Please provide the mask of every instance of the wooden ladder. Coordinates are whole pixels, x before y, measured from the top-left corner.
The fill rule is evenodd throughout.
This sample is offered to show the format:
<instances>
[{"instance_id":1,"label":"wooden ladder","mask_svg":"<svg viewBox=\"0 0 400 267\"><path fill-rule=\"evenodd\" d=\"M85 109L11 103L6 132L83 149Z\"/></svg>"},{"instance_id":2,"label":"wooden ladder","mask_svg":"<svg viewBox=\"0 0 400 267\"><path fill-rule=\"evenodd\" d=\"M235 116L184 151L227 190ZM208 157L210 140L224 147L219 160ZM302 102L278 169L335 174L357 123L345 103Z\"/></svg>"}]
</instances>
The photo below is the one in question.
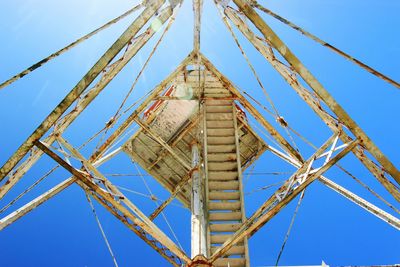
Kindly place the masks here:
<instances>
[{"instance_id":1,"label":"wooden ladder","mask_svg":"<svg viewBox=\"0 0 400 267\"><path fill-rule=\"evenodd\" d=\"M242 178L239 148L238 131L236 116L236 108L231 93L227 89L221 88L218 90L206 87L204 93L205 98L204 103L204 144L206 180L206 192L208 223L208 251L211 256L225 241L229 239L240 226L246 218L245 215L242 186ZM214 262L214 266L249 267L249 262L247 238L234 246L221 258Z\"/></svg>"}]
</instances>

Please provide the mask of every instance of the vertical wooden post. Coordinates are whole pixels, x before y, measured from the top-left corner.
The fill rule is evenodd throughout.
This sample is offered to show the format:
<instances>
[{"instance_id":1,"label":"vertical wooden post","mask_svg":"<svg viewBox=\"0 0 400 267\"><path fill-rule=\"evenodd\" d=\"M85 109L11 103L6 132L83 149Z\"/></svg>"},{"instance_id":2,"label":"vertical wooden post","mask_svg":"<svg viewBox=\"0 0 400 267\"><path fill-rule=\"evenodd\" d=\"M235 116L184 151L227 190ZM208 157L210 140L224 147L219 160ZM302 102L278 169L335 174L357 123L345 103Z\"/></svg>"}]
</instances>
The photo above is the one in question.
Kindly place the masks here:
<instances>
[{"instance_id":1,"label":"vertical wooden post","mask_svg":"<svg viewBox=\"0 0 400 267\"><path fill-rule=\"evenodd\" d=\"M199 255L207 256L206 229L204 207L204 184L202 181L199 170L200 164L199 150L199 146L197 142L196 142L191 145L192 159L192 174L191 172L192 180L191 205L191 210L192 214L191 217L191 257L194 258Z\"/></svg>"}]
</instances>

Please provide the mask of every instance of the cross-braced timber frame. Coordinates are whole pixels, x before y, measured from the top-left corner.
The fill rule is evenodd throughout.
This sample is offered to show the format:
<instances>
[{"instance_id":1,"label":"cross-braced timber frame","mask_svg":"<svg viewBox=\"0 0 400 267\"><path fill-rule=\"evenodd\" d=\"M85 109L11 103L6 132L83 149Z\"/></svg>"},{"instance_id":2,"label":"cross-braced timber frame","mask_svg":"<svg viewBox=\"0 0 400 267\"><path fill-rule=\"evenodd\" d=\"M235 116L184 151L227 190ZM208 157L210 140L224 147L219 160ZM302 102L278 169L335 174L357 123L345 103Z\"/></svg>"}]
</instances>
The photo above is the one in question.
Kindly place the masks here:
<instances>
[{"instance_id":1,"label":"cross-braced timber frame","mask_svg":"<svg viewBox=\"0 0 400 267\"><path fill-rule=\"evenodd\" d=\"M328 170L349 153L353 153L399 203L400 192L396 184L400 184L400 172L355 122L267 24L254 8L263 9L256 1L232 0L235 6L226 1L215 0L215 4L222 12L222 17L229 30L231 22L332 131L333 135L310 157L306 161L300 153L252 104L200 51L200 37L202 4L202 0L193 0L194 16L194 39L193 50L173 72L155 88L141 104L109 136L90 157L86 158L63 137L63 133L86 108L106 87L154 35L156 30L150 27L139 33L152 19L162 23L173 22L182 1L149 0L141 4L143 11L40 125L7 161L0 169L0 200L4 197L23 177L30 168L45 154L69 172L71 177L0 220L0 231L73 184L77 184L95 199L119 220L174 266L211 266L222 257L236 244L252 236L312 183L317 180L400 231L400 220L324 176ZM153 221L175 198L182 199L181 192L185 187L190 185L193 173L198 171L198 164L192 166L189 161L174 149L179 140L192 129L190 127L170 143L166 141L140 117L153 101L167 100L170 98L163 94L174 78L186 71L188 66L202 67L214 75L223 86L233 95L233 99L249 112L269 135L280 145L279 149L267 144L261 152L268 151L297 168L279 189L273 194L249 217L244 220L234 234L212 253L203 253L202 257L190 257L169 238ZM160 146L162 150L153 166L165 155L170 156L187 174L170 190L171 196L148 216L146 215L96 168L122 151L121 147L109 153L108 152L116 142L134 123L139 129ZM398 83L358 61L352 59L359 65L381 78L398 87ZM29 73L32 69L17 75L0 86L3 87ZM74 158L82 164L74 167L69 158ZM196 117L192 125L200 124L200 117ZM56 142L61 145L59 151L52 145ZM283 57L286 63L277 59L276 53ZM261 37L253 31L254 26L262 35ZM69 109L75 102L77 107ZM316 165L322 158L323 164ZM101 78L92 86L97 77ZM121 57L115 58L123 51Z\"/></svg>"}]
</instances>

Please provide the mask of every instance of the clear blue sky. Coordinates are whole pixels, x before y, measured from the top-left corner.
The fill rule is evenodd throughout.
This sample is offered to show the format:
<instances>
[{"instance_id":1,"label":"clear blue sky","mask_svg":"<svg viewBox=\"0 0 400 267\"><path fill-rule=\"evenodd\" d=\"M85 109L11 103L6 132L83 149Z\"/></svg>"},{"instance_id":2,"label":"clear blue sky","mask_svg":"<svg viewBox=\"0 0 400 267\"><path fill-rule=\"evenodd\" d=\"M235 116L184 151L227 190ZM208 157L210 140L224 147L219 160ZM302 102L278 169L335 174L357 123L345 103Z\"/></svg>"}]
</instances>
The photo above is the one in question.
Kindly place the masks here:
<instances>
[{"instance_id":1,"label":"clear blue sky","mask_svg":"<svg viewBox=\"0 0 400 267\"><path fill-rule=\"evenodd\" d=\"M331 265L363 265L400 263L400 232L394 229L320 184L316 183L308 189L281 261L281 265L321 264L322 260ZM112 262L82 190L74 185L18 222L0 232L0 266L112 266ZM279 0L262 2L268 7L320 37L399 81L400 73L399 1L343 0ZM16 0L0 2L0 81L4 80L130 8L136 2L125 0L116 1L98 0L78 1ZM400 91L268 17L264 18L304 63L348 111L396 166L400 167L399 119L400 109ZM4 163L13 152L29 135L95 62L132 20L132 16L0 92L0 164ZM210 1L205 1L202 32L202 51L229 79L267 105L267 102L239 51L222 23ZM292 126L317 145L322 144L330 135L329 130L271 68L248 42L240 36L240 40L281 113ZM102 127L115 112L155 42L153 39L82 115L64 135L76 147ZM174 25L151 62L129 101L133 102L167 76L192 49L192 16L191 1L186 0ZM97 210L120 266L167 266L166 262L149 247L96 203ZM250 254L252 266L273 265L285 234L295 207L294 202L250 240ZM166 209L166 215L184 249L189 253L190 245L190 214L176 202ZM31 184L54 164L44 157L0 204L4 205ZM350 156L342 162L347 168L391 202L396 203L356 159ZM332 169L327 176L390 212L387 208L341 172ZM267 153L256 163L255 172L285 172L294 170ZM65 171L58 171L13 207L15 209L69 176ZM105 173L136 173L134 168L125 155L120 155L117 159L99 168ZM246 184L245 192L288 178L287 176L251 176ZM112 178L113 183L147 194L142 181L136 177ZM274 191L270 190L249 195L245 202L248 215ZM132 200L148 214L155 208L155 203L132 193ZM146 177L150 187L161 199L169 196L151 178ZM296 139L306 158L312 153L307 145ZM161 216L157 222L167 234L171 235ZM91 150L82 151L87 157Z\"/></svg>"}]
</instances>

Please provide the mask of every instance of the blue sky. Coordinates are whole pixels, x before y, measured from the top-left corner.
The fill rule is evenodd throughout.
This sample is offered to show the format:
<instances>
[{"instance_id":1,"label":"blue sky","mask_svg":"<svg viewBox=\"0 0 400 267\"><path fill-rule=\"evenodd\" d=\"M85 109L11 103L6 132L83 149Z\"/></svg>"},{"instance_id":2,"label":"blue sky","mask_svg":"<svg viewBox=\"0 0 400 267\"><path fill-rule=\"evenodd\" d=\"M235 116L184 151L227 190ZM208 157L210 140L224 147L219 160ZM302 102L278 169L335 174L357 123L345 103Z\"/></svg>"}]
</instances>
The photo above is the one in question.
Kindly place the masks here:
<instances>
[{"instance_id":1,"label":"blue sky","mask_svg":"<svg viewBox=\"0 0 400 267\"><path fill-rule=\"evenodd\" d=\"M281 261L281 265L321 264L322 260L331 265L364 265L400 263L400 232L394 229L320 184L315 183L308 189ZM75 184L53 199L0 233L0 248L1 266L112 266L112 262L82 190ZM400 2L394 0L380 1L360 0L350 1L281 0L277 1L260 1L274 11L395 79L400 81L400 38L398 34ZM137 2L96 0L86 1L15 0L0 2L0 28L1 38L0 61L0 81L4 80L37 61L127 10ZM398 90L270 18L264 18L358 123L396 166L400 167L399 131L400 95ZM0 120L2 124L0 137L0 164L4 162L97 60L132 20L131 16L0 92ZM205 0L202 34L202 52L235 84L267 105L266 100L241 54L220 19L212 3ZM240 36L240 40L277 107L290 125L319 146L330 136L330 132L324 125L246 40ZM100 128L115 112L152 48L156 39L152 39L149 43L69 129L64 136L77 147ZM192 13L190 0L185 2L175 22L128 101L133 102L167 76L192 49ZM102 208L95 204L120 266L167 266L166 262L149 247ZM250 254L252 266L273 265L285 234L295 207L293 202L250 240ZM166 215L184 249L189 252L190 244L190 214L176 202L166 209ZM53 165L47 158L43 158L0 203L5 205ZM352 155L343 160L343 165L391 202L396 203ZM330 178L390 212L387 208L341 172L334 169L326 174ZM256 164L254 172L291 172L292 168L267 153ZM69 173L59 170L13 207L17 208L67 177ZM105 173L136 173L127 156L122 155L100 168ZM288 178L285 176L251 176L246 183L245 192ZM148 195L142 180L136 177L111 178L114 183ZM274 191L270 190L249 195L245 201L248 215ZM132 193L132 200L148 214L155 208L155 203ZM145 177L153 192L162 199L169 195L149 177ZM300 140L295 139L305 156L310 156L313 152ZM172 235L161 217L156 221L166 233ZM88 156L93 146L82 152Z\"/></svg>"}]
</instances>

